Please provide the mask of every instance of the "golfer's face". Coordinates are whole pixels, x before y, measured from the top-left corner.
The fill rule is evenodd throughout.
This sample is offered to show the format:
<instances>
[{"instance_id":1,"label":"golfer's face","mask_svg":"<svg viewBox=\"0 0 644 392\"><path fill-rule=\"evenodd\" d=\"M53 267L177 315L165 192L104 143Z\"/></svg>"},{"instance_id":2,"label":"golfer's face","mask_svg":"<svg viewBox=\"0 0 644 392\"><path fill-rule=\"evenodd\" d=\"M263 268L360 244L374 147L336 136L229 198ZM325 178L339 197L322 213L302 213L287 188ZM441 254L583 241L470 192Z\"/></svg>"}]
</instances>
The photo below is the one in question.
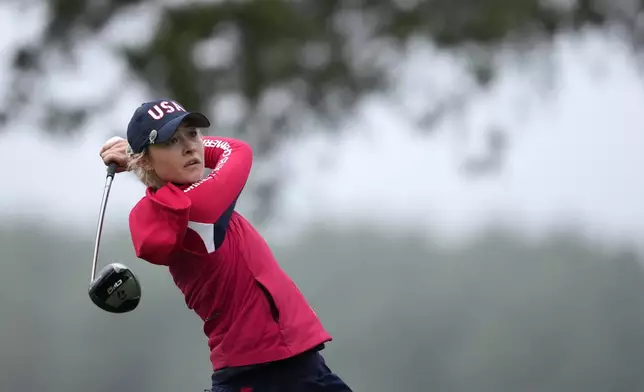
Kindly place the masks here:
<instances>
[{"instance_id":1,"label":"golfer's face","mask_svg":"<svg viewBox=\"0 0 644 392\"><path fill-rule=\"evenodd\" d=\"M171 138L166 143L150 146L149 154L152 167L161 180L178 184L191 184L202 179L204 171L204 149L199 131L194 128L180 127Z\"/></svg>"}]
</instances>

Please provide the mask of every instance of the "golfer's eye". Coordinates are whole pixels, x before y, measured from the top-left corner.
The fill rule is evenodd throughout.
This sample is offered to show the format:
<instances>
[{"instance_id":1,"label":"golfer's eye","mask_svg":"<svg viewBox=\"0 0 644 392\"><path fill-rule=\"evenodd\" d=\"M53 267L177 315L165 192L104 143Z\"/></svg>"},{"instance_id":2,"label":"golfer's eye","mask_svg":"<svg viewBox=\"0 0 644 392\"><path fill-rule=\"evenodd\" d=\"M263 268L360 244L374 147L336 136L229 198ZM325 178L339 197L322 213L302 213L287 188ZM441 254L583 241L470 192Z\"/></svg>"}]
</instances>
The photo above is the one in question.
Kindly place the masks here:
<instances>
[{"instance_id":1,"label":"golfer's eye","mask_svg":"<svg viewBox=\"0 0 644 392\"><path fill-rule=\"evenodd\" d=\"M178 138L174 137L173 137L171 138L170 138L167 142L168 145L172 145L177 143L178 142Z\"/></svg>"},{"instance_id":2,"label":"golfer's eye","mask_svg":"<svg viewBox=\"0 0 644 392\"><path fill-rule=\"evenodd\" d=\"M195 129L194 129L189 132L189 136L192 138L196 138L198 136L199 132Z\"/></svg>"}]
</instances>

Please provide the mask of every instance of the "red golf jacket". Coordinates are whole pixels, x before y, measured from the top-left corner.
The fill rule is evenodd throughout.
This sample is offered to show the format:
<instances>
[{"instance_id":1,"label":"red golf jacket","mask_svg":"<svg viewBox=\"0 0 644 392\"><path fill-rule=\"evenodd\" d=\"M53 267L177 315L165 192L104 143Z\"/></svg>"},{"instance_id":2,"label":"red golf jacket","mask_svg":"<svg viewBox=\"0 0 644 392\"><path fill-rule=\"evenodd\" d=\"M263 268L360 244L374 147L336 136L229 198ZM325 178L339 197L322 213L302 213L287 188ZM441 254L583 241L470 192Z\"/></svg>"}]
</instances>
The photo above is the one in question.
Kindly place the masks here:
<instances>
[{"instance_id":1,"label":"red golf jacket","mask_svg":"<svg viewBox=\"0 0 644 392\"><path fill-rule=\"evenodd\" d=\"M279 266L266 242L247 220L234 210L237 199L244 187L252 165L252 149L243 141L227 138L203 137L205 166L212 169L211 173L201 181L189 186L176 186L170 183L155 191L150 188L132 210L129 217L131 236L137 257L154 264L167 266L174 281L185 297L186 304L204 321L203 329L208 339L213 370L263 363L288 358L331 340L315 313L294 283Z\"/></svg>"}]
</instances>

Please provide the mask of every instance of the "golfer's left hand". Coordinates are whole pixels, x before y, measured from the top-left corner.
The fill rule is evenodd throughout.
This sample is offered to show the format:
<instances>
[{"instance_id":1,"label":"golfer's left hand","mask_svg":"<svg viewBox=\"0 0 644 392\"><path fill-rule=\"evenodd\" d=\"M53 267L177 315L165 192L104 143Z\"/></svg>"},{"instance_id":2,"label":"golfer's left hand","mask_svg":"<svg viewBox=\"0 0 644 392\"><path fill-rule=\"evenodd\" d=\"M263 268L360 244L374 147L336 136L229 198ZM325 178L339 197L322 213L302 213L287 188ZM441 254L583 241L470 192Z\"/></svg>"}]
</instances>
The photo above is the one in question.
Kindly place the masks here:
<instances>
[{"instance_id":1,"label":"golfer's left hand","mask_svg":"<svg viewBox=\"0 0 644 392\"><path fill-rule=\"evenodd\" d=\"M106 166L112 163L117 163L117 173L127 171L127 166L129 159L127 152L127 140L120 137L112 137L104 143L100 150L100 155Z\"/></svg>"}]
</instances>

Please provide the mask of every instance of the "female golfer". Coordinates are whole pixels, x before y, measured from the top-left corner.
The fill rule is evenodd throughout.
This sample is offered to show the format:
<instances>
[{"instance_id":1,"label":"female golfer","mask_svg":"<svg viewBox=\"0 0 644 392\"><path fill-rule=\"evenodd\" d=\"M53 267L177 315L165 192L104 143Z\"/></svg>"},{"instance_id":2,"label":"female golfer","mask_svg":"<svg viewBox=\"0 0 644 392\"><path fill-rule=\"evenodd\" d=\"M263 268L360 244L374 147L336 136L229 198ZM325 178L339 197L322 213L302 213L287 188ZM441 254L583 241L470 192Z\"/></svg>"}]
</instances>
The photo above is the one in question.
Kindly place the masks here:
<instances>
[{"instance_id":1,"label":"female golfer","mask_svg":"<svg viewBox=\"0 0 644 392\"><path fill-rule=\"evenodd\" d=\"M203 321L203 330L207 336L213 370L211 391L350 391L349 387L327 367L320 351L331 338L298 288L279 266L266 242L250 223L235 210L235 204L248 178L253 158L252 150L245 142L231 138L202 136L199 129L210 127L210 121L200 113L188 112L174 100L160 100L144 103L134 112L127 129L127 139L113 138L107 141L99 152L106 165L115 161L119 166L118 172L131 171L147 186L145 194L130 212L129 223L135 254L150 263L167 267L176 285L184 295L186 303ZM205 167L213 170L204 177Z\"/></svg>"}]
</instances>

